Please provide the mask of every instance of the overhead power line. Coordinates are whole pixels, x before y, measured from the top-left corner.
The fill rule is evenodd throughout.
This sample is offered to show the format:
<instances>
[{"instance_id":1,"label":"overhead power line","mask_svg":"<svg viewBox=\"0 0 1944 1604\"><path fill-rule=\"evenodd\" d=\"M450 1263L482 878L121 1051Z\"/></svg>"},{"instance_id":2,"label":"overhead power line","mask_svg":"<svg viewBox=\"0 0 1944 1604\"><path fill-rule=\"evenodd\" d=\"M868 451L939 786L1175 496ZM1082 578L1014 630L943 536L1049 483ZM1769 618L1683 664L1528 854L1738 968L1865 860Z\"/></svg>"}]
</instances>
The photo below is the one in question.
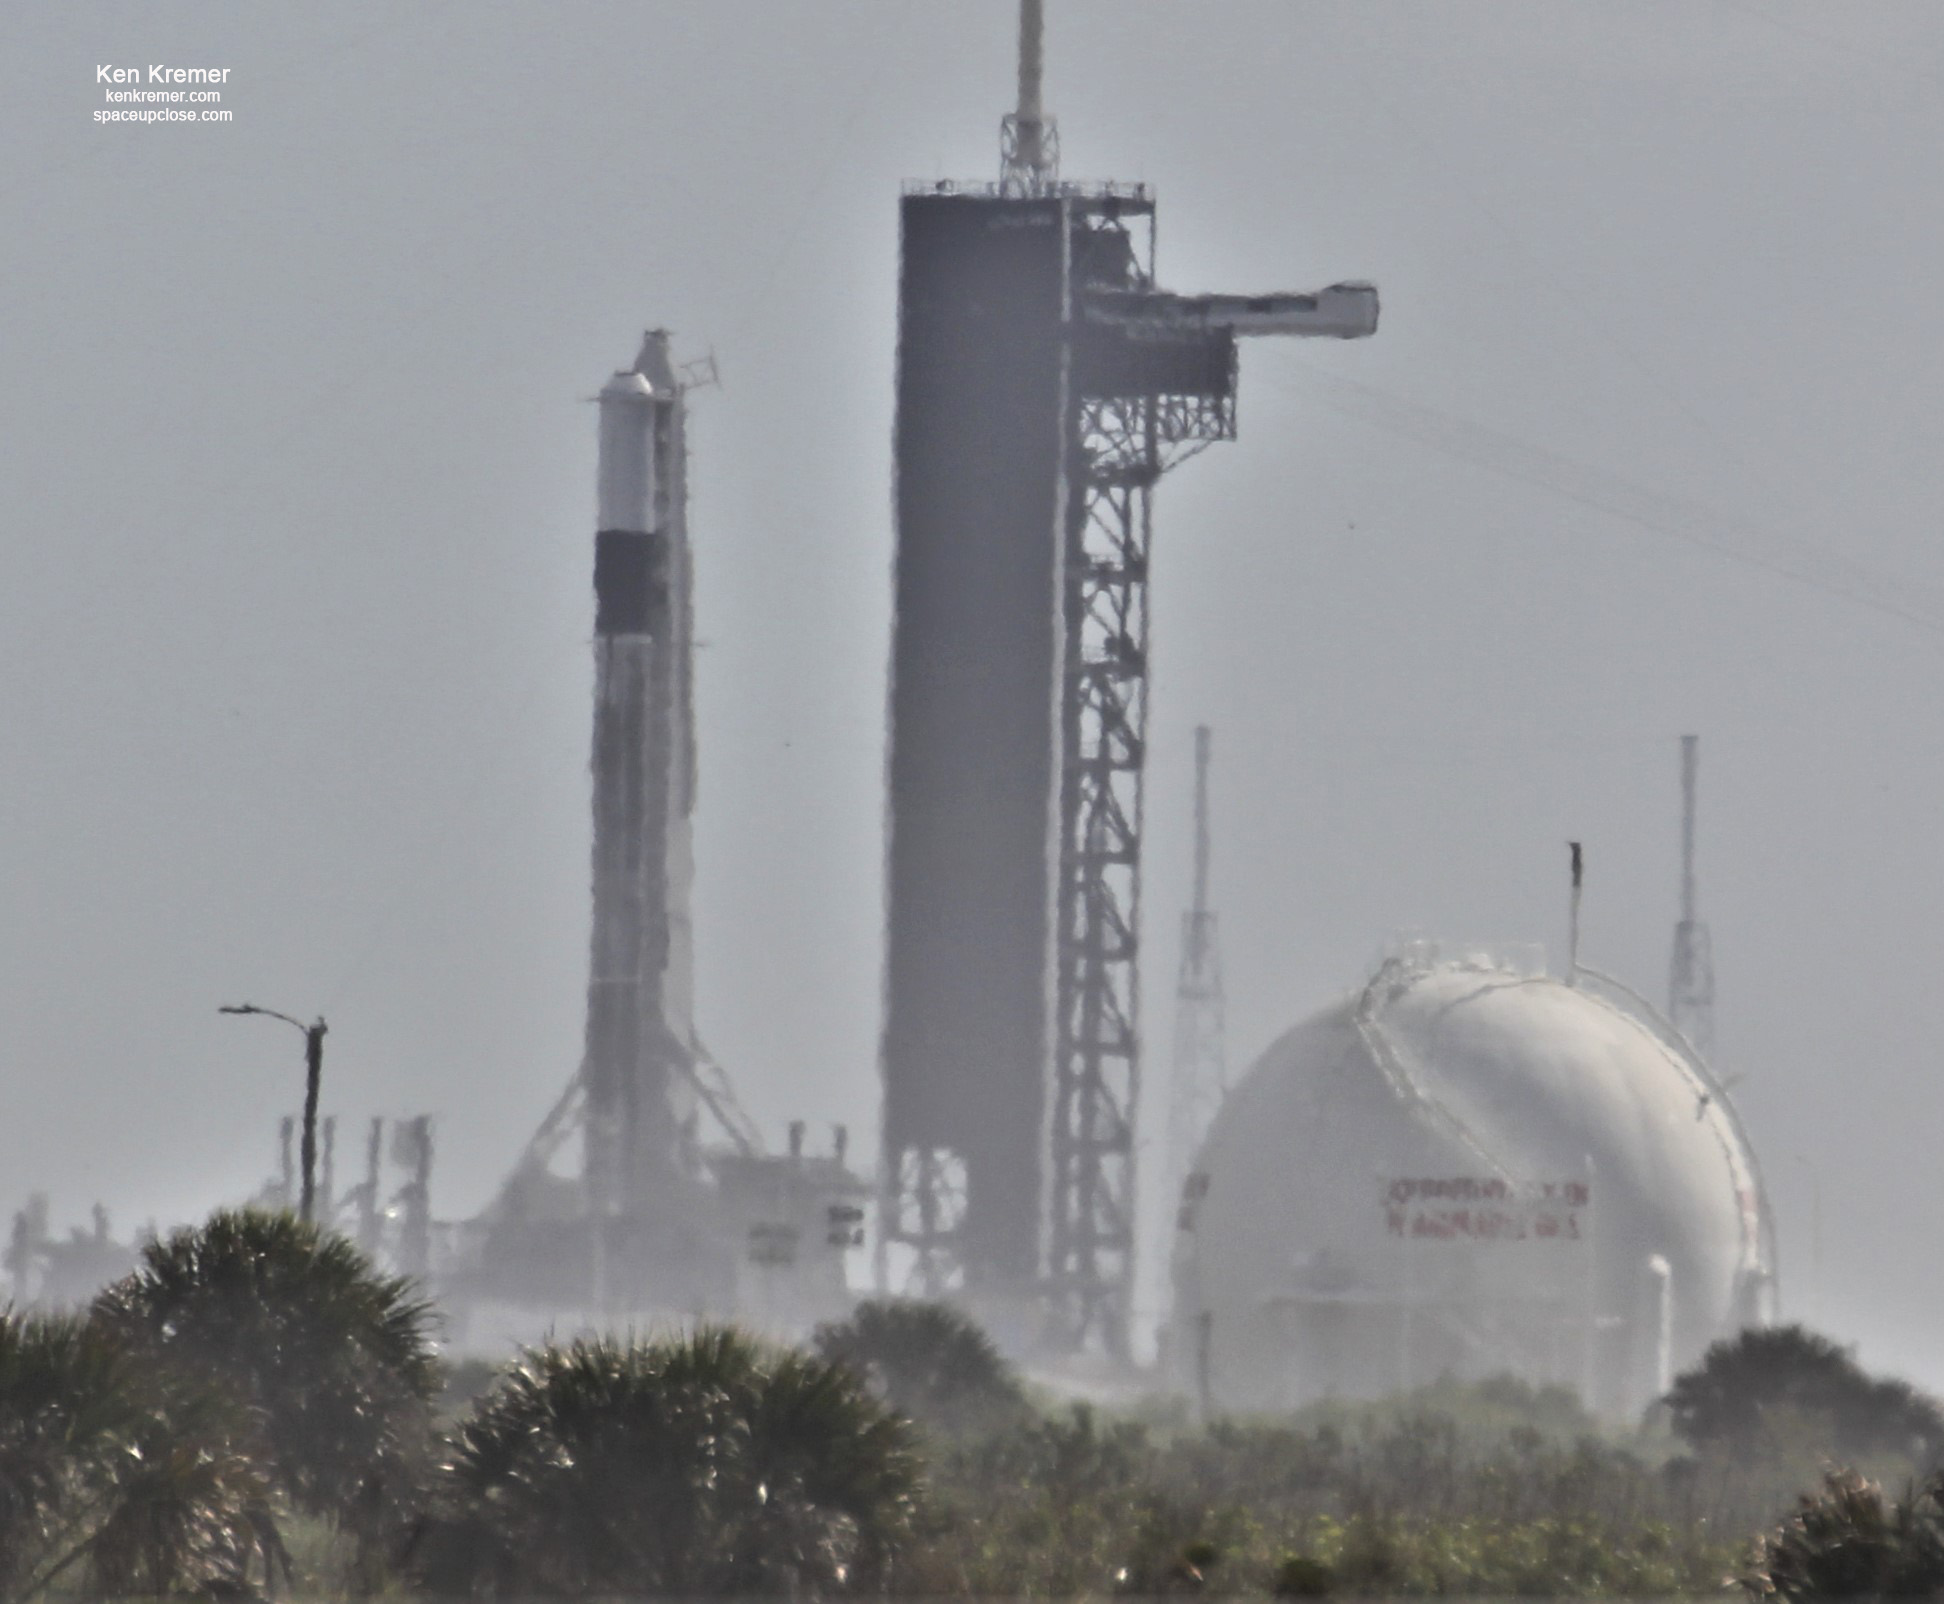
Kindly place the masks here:
<instances>
[{"instance_id":1,"label":"overhead power line","mask_svg":"<svg viewBox=\"0 0 1944 1604\"><path fill-rule=\"evenodd\" d=\"M1896 618L1932 636L1944 636L1944 596L1918 580L1881 574L1847 557L1767 527L1644 486L1611 471L1566 456L1492 428L1299 363L1309 397L1336 412L1465 463L1542 490L1744 566L1754 568L1825 595Z\"/></svg>"}]
</instances>

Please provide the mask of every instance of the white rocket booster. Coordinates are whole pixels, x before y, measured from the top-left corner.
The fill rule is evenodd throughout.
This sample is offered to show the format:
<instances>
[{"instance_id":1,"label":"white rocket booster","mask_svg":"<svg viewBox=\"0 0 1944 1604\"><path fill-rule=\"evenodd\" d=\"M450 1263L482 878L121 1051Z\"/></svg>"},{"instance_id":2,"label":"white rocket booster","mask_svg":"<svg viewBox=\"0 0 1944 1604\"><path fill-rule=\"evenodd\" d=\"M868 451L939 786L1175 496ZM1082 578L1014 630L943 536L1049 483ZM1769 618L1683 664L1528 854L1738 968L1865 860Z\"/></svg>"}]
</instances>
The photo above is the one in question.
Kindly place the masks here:
<instances>
[{"instance_id":1,"label":"white rocket booster","mask_svg":"<svg viewBox=\"0 0 1944 1604\"><path fill-rule=\"evenodd\" d=\"M692 1038L692 967L689 912L693 770L689 556L685 520L683 395L669 360L667 334L650 332L632 369L616 373L600 392L595 563L596 697L591 763L593 784L592 929L583 1088L586 1100L584 1173L590 1214L640 1217L677 1183L681 1165L680 1126L689 1109L684 1067Z\"/></svg>"}]
</instances>

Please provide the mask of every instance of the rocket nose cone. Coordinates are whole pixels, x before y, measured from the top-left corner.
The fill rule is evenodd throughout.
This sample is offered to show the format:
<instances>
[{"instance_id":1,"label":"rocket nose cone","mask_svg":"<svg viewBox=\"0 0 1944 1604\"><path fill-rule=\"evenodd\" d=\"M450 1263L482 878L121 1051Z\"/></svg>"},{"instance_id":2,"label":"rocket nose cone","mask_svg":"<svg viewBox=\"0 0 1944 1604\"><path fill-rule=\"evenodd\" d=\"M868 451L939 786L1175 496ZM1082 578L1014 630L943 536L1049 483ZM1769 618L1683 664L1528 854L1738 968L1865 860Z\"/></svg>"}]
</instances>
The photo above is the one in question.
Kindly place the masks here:
<instances>
[{"instance_id":1,"label":"rocket nose cone","mask_svg":"<svg viewBox=\"0 0 1944 1604\"><path fill-rule=\"evenodd\" d=\"M614 374L600 392L600 400L605 401L644 401L654 399L656 393L649 381L638 372L622 371Z\"/></svg>"}]
</instances>

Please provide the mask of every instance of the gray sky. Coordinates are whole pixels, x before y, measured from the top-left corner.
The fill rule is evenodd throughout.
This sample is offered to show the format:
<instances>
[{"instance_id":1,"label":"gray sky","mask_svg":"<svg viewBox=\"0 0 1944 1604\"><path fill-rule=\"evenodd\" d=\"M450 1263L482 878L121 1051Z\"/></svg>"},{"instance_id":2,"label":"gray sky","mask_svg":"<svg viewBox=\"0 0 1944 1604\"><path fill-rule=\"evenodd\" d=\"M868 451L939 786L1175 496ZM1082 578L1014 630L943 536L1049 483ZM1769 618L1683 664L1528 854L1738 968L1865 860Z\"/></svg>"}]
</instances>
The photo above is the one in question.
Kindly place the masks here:
<instances>
[{"instance_id":1,"label":"gray sky","mask_svg":"<svg viewBox=\"0 0 1944 1604\"><path fill-rule=\"evenodd\" d=\"M441 1215L479 1205L578 1061L585 959L593 392L655 323L723 370L692 410L703 768L697 917L703 1030L770 1131L795 1114L869 1129L875 1100L896 199L900 179L990 176L1011 76L1012 0L637 0L250 8L144 2L13 8L0 70L9 116L0 158L0 466L8 581L0 587L1 1205L45 1188L63 1225L103 1198L122 1224L186 1216L255 1186L300 1079L296 1036L214 1013L225 1000L329 1015L326 1110L437 1115ZM1159 494L1146 1022L1159 1092L1187 859L1191 726L1217 726L1217 885L1237 1061L1350 985L1398 932L1564 946L1564 840L1588 842L1587 960L1662 995L1676 888L1676 736L1703 734L1702 901L1717 943L1723 1051L1780 1211L1786 1298L1882 1362L1944 1386L1944 1287L1926 1271L1943 1211L1938 690L1944 686L1944 452L1944 211L1934 201L1944 118L1944 14L1908 4L1051 0L1047 84L1069 175L1148 180L1159 189L1161 276L1176 289L1256 290L1375 278L1385 318L1374 342L1247 347L1239 441L1187 464ZM97 63L229 66L227 127L97 127ZM1809 1232L1818 1184L1825 1239L1817 1288Z\"/></svg>"}]
</instances>

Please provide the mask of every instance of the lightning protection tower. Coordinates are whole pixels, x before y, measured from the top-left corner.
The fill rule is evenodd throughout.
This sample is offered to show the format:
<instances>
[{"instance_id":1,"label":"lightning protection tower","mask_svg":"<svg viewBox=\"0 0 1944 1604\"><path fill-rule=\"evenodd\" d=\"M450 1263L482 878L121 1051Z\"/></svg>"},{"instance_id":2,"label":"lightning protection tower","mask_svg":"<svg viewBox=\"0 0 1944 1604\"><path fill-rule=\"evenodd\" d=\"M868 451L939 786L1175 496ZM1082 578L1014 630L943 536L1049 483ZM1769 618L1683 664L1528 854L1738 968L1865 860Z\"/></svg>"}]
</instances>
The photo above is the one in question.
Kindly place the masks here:
<instances>
[{"instance_id":1,"label":"lightning protection tower","mask_svg":"<svg viewBox=\"0 0 1944 1604\"><path fill-rule=\"evenodd\" d=\"M1683 799L1680 916L1675 928L1671 964L1669 1018L1704 1059L1711 1059L1714 1047L1715 984L1710 930L1698 916L1695 871L1699 737L1691 734L1681 737Z\"/></svg>"},{"instance_id":2,"label":"lightning protection tower","mask_svg":"<svg viewBox=\"0 0 1944 1604\"><path fill-rule=\"evenodd\" d=\"M1341 284L1313 294L1181 296L1154 281L1155 201L1144 184L1062 182L1053 121L1042 111L1040 0L1021 0L1018 109L1004 120L998 183L912 185L902 199L894 496L897 537L890 731L880 1273L927 1295L962 1294L1007 1341L1125 1352L1135 1252L1134 1131L1140 1084L1138 930L1149 658L1148 593L1152 490L1166 470L1235 431L1238 335L1365 336L1375 331L1377 295L1368 284Z\"/></svg>"},{"instance_id":3,"label":"lightning protection tower","mask_svg":"<svg viewBox=\"0 0 1944 1604\"><path fill-rule=\"evenodd\" d=\"M1186 1210L1195 1154L1226 1089L1225 999L1216 912L1209 906L1210 820L1208 791L1211 763L1212 731L1205 725L1195 729L1195 831L1192 900L1182 922L1181 952L1175 1002L1175 1021L1168 1129L1166 1195Z\"/></svg>"}]
</instances>

